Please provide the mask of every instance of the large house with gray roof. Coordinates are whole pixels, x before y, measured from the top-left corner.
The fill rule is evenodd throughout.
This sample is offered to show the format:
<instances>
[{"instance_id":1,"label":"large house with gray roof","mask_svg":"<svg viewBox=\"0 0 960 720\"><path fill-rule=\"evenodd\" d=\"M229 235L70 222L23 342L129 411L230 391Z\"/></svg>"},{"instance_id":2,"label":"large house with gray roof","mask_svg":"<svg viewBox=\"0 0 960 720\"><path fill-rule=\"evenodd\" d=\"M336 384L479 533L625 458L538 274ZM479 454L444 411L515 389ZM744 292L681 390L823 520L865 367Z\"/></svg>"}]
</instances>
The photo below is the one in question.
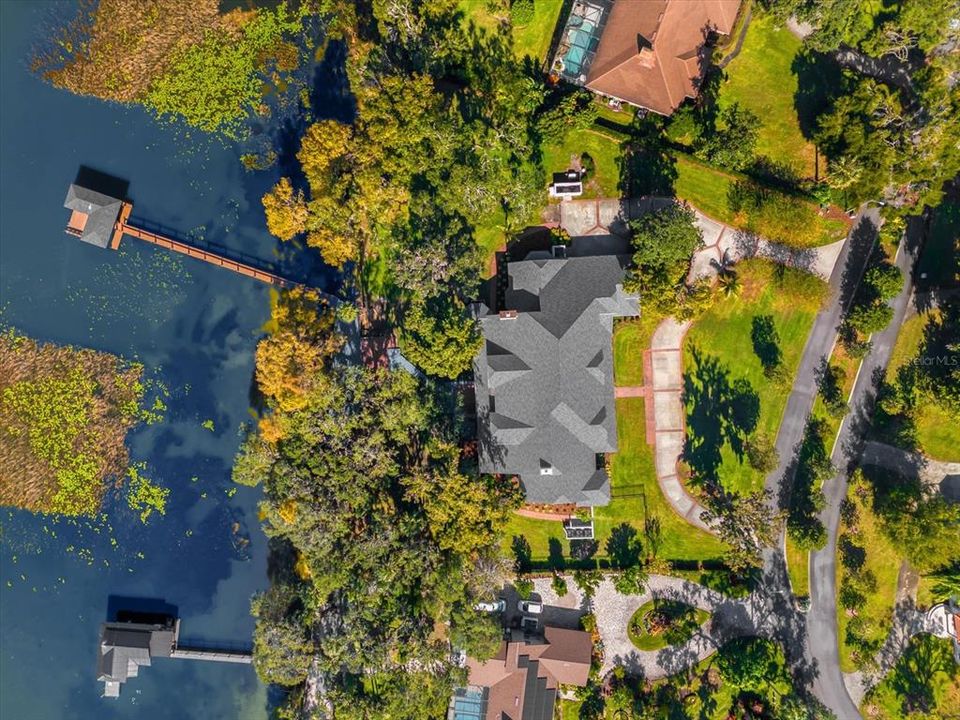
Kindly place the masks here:
<instances>
[{"instance_id":1,"label":"large house with gray roof","mask_svg":"<svg viewBox=\"0 0 960 720\"><path fill-rule=\"evenodd\" d=\"M612 352L613 318L639 315L638 296L625 292L622 285L629 257L622 255L568 257L562 252L536 251L508 264L502 298L496 311L480 306L479 321L484 342L474 364L480 472L518 475L529 503L548 504L606 505L610 498L609 479L605 467L605 454L617 451Z\"/></svg>"}]
</instances>

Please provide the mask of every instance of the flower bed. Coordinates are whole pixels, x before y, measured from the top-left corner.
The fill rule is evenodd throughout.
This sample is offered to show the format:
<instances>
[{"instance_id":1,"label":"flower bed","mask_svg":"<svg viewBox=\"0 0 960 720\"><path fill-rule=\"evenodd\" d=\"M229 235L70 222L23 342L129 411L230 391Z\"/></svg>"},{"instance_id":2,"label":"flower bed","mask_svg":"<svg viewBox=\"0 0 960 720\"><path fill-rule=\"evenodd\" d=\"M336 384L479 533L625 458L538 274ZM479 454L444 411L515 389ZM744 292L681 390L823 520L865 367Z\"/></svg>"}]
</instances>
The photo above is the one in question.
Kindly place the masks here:
<instances>
[{"instance_id":1,"label":"flower bed","mask_svg":"<svg viewBox=\"0 0 960 720\"><path fill-rule=\"evenodd\" d=\"M633 615L628 624L628 635L631 641L638 649L649 651L656 650L672 645L679 645L688 641L710 617L710 613L678 601L658 599L654 599L643 604Z\"/></svg>"}]
</instances>

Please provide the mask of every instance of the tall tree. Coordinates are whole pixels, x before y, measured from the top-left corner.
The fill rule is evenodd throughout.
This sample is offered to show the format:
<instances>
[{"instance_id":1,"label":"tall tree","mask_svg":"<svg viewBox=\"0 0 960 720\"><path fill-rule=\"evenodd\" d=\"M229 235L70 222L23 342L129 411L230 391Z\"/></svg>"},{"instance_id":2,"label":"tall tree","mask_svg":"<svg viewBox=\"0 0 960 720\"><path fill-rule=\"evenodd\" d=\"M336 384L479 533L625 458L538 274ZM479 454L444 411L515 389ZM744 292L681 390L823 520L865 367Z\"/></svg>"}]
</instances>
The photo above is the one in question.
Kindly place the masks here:
<instances>
[{"instance_id":1,"label":"tall tree","mask_svg":"<svg viewBox=\"0 0 960 720\"><path fill-rule=\"evenodd\" d=\"M398 346L409 360L429 374L454 380L471 367L473 359L480 350L481 338L475 319L471 317L461 301L454 298L437 298L430 301L415 300L405 314L402 328L398 335Z\"/></svg>"}]
</instances>

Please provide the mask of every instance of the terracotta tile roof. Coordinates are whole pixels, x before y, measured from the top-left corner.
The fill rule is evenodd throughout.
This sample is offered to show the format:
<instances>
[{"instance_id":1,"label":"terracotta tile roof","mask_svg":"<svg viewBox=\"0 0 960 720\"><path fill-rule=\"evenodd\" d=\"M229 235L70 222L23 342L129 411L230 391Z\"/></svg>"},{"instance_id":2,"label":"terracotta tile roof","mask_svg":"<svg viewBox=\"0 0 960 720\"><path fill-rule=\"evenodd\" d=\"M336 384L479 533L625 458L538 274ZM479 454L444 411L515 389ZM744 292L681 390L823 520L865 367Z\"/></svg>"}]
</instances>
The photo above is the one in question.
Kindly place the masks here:
<instances>
[{"instance_id":1,"label":"terracotta tile roof","mask_svg":"<svg viewBox=\"0 0 960 720\"><path fill-rule=\"evenodd\" d=\"M694 96L706 62L702 50L707 34L712 31L723 34L730 34L741 0L615 0L586 82L589 89L668 116L685 98Z\"/></svg>"},{"instance_id":2,"label":"terracotta tile roof","mask_svg":"<svg viewBox=\"0 0 960 720\"><path fill-rule=\"evenodd\" d=\"M549 627L545 629L543 641L534 643L520 642L503 642L497 656L484 662L468 659L469 685L488 688L486 720L520 720L524 715L525 701L533 699L527 697L529 689L537 687L538 701L542 703L544 692L555 690L558 684L585 686L591 662L592 644L590 634L580 631ZM555 693L546 692L546 697L553 697Z\"/></svg>"},{"instance_id":3,"label":"terracotta tile roof","mask_svg":"<svg viewBox=\"0 0 960 720\"><path fill-rule=\"evenodd\" d=\"M557 683L581 686L586 685L589 673L592 650L591 636L586 632L549 627L545 629L546 649L539 656L541 666L549 672Z\"/></svg>"}]
</instances>

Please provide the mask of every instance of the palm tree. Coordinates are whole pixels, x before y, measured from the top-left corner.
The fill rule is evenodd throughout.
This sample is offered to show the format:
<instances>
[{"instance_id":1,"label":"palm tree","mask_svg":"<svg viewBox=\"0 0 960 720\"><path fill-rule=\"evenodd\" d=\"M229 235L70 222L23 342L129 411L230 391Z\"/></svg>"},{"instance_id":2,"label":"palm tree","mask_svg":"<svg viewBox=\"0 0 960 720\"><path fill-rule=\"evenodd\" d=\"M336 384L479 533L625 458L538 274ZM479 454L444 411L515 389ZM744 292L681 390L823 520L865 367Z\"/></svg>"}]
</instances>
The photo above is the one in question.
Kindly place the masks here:
<instances>
[{"instance_id":1,"label":"palm tree","mask_svg":"<svg viewBox=\"0 0 960 720\"><path fill-rule=\"evenodd\" d=\"M742 291L742 285L736 272L729 270L718 275L718 278L721 291L725 297L730 298L739 297Z\"/></svg>"}]
</instances>

